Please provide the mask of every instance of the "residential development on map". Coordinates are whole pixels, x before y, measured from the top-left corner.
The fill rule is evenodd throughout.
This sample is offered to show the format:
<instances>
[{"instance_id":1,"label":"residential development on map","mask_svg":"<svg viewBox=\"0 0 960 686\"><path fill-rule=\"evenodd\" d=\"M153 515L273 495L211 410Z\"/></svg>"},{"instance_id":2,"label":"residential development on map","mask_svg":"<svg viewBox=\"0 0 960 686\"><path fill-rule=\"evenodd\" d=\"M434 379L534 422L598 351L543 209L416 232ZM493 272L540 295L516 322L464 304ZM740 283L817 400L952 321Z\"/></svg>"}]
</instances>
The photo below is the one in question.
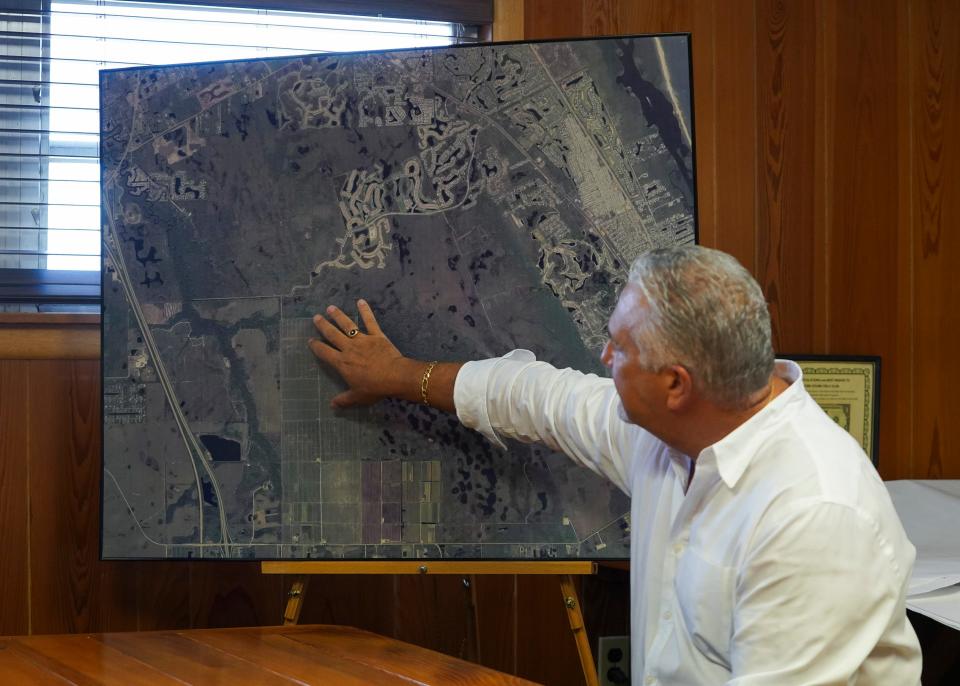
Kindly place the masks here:
<instances>
[{"instance_id":1,"label":"residential development on map","mask_svg":"<svg viewBox=\"0 0 960 686\"><path fill-rule=\"evenodd\" d=\"M633 258L648 248L695 241L693 146L687 36L640 37L346 54L106 71L101 76L101 144L104 241L104 386L103 556L110 558L622 558L628 556L629 498L601 477L544 447L510 442L506 453L439 410L394 400L344 412L329 405L344 385L308 349L313 315L333 303L354 314L357 297L369 300L385 332L404 353L421 359L462 360L495 356L523 347L555 365L604 375L599 359L609 316Z\"/></svg>"}]
</instances>

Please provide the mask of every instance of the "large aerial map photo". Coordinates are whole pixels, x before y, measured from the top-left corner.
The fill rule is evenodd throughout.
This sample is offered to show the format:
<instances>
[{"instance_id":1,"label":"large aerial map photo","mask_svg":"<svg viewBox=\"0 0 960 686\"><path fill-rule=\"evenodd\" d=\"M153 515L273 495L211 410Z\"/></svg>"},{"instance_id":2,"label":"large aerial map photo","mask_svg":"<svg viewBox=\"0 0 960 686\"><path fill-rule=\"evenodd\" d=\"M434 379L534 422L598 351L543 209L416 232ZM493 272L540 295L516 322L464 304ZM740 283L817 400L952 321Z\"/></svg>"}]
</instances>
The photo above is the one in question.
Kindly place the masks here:
<instances>
[{"instance_id":1,"label":"large aerial map photo","mask_svg":"<svg viewBox=\"0 0 960 686\"><path fill-rule=\"evenodd\" d=\"M104 459L102 489L102 551L105 558L321 558L594 559L628 557L629 498L603 478L542 446L509 442L505 452L436 408L390 400L365 408L333 410L329 400L345 387L308 349L313 315L334 303L356 318L356 299L369 301L384 331L404 354L425 360L477 360L524 347L554 365L605 375L599 359L608 320L633 258L651 247L695 242L695 200L688 36L668 35L346 54L101 71Z\"/></svg>"}]
</instances>

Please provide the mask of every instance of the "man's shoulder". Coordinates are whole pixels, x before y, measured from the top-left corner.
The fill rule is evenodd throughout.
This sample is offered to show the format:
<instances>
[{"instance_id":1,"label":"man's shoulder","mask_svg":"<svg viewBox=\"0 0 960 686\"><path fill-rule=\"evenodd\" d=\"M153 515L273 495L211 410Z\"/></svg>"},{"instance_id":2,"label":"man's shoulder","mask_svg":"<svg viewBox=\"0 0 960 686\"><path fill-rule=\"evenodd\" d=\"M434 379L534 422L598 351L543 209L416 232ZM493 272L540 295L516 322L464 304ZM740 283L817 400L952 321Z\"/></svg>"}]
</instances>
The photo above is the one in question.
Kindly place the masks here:
<instances>
[{"instance_id":1,"label":"man's shoulder","mask_svg":"<svg viewBox=\"0 0 960 686\"><path fill-rule=\"evenodd\" d=\"M807 407L801 409L760 447L744 477L742 487L754 497L766 501L766 513L772 521L780 521L791 516L813 516L818 511L848 509L871 528L886 531L889 538L901 542L905 537L888 492L875 468L855 439L818 408Z\"/></svg>"},{"instance_id":2,"label":"man's shoulder","mask_svg":"<svg viewBox=\"0 0 960 686\"><path fill-rule=\"evenodd\" d=\"M758 446L745 476L749 479L766 483L776 491L791 490L796 497L817 498L830 502L854 504L863 488L873 490L882 486L876 471L857 441L826 414L807 393L806 397Z\"/></svg>"}]
</instances>

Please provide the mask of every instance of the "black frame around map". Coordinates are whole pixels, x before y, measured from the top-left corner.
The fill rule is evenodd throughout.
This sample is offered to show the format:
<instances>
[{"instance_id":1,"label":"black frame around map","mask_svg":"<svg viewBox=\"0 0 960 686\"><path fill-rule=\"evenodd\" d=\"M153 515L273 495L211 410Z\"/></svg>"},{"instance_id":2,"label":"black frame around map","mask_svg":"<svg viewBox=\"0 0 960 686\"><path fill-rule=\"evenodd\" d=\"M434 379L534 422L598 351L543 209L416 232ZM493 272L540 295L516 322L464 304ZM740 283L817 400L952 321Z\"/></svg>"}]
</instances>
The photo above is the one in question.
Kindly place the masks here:
<instances>
[{"instance_id":1,"label":"black frame around map","mask_svg":"<svg viewBox=\"0 0 960 686\"><path fill-rule=\"evenodd\" d=\"M406 354L429 359L473 359L524 347L553 364L604 374L598 355L606 337L606 321L631 260L646 248L697 241L692 81L689 34L666 34L303 56L101 71L101 171L103 242L103 476L101 484L101 556L112 559L198 558L289 559L626 559L629 554L629 499L605 480L546 448L512 443L506 455L444 413L396 401L338 413L326 406L342 383L307 350L312 314L332 302L349 311L358 296L370 301L388 335Z\"/></svg>"}]
</instances>

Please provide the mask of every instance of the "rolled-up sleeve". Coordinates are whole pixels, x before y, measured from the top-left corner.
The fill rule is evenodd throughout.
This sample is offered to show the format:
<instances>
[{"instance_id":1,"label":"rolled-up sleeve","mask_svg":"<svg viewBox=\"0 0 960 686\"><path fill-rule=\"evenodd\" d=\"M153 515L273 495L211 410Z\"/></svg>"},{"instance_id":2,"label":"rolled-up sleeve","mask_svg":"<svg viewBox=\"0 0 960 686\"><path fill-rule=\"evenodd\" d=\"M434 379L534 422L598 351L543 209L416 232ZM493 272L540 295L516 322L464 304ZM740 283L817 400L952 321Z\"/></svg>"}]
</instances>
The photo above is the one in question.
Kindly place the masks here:
<instances>
[{"instance_id":1,"label":"rolled-up sleeve","mask_svg":"<svg viewBox=\"0 0 960 686\"><path fill-rule=\"evenodd\" d=\"M525 442L541 442L552 448L563 452L577 462L606 477L626 493L630 493L630 456L636 453L638 442L651 439L650 435L638 427L624 422L617 412L619 400L612 380L570 369L559 370L549 364L537 361L531 351L515 350L503 357L467 363L461 369L455 382L454 399L458 416L463 424L480 432L496 445L505 448L502 438L510 438Z\"/></svg>"}]
</instances>

